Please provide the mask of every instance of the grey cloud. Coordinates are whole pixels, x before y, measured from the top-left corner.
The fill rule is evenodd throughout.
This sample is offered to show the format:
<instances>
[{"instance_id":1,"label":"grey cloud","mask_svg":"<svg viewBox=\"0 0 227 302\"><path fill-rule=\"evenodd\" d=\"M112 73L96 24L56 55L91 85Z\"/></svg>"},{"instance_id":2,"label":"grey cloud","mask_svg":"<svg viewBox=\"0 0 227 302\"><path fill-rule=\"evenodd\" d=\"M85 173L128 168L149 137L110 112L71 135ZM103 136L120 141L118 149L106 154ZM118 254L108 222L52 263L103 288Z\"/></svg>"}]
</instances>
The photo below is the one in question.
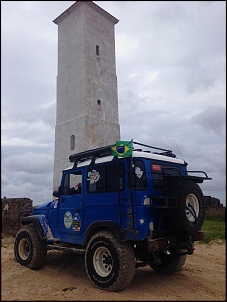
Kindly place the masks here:
<instances>
[{"instance_id":1,"label":"grey cloud","mask_svg":"<svg viewBox=\"0 0 227 302\"><path fill-rule=\"evenodd\" d=\"M221 134L224 129L226 125L226 108L219 106L210 106L210 107L198 114L192 117L192 122L196 123L197 125L202 126L205 131L214 131L218 134Z\"/></svg>"},{"instance_id":2,"label":"grey cloud","mask_svg":"<svg viewBox=\"0 0 227 302\"><path fill-rule=\"evenodd\" d=\"M4 170L8 170L13 169L14 173L20 171L20 172L24 172L32 174L41 174L45 173L49 173L52 172L53 166L53 156L46 154L37 154L33 153L29 152L31 153L24 154L20 156L14 155L16 156L11 156L5 159L2 164L2 171L4 174Z\"/></svg>"},{"instance_id":3,"label":"grey cloud","mask_svg":"<svg viewBox=\"0 0 227 302\"><path fill-rule=\"evenodd\" d=\"M28 153L37 154L47 154L53 156L54 152L54 142L51 144L37 144L37 143L33 145L30 144L26 145L2 145L1 148L1 159L3 163L3 160L9 157L16 156L14 155L21 156Z\"/></svg>"},{"instance_id":4,"label":"grey cloud","mask_svg":"<svg viewBox=\"0 0 227 302\"><path fill-rule=\"evenodd\" d=\"M36 202L34 203L42 203L47 201L52 196L53 166L53 156L46 154L36 154L32 152L18 156L12 155L2 160L2 188L1 192L2 196L11 197L26 197L30 198Z\"/></svg>"},{"instance_id":5,"label":"grey cloud","mask_svg":"<svg viewBox=\"0 0 227 302\"><path fill-rule=\"evenodd\" d=\"M20 115L17 114L17 112L12 112L11 115L11 122L13 118L13 120L18 122L22 122L22 121L28 124L28 128L30 123L32 124L40 122L45 123L47 128L50 127L54 129L56 122L56 103L54 102L55 103L46 102L46 104L39 106L40 105L34 106L32 110L28 110L24 112L20 113Z\"/></svg>"},{"instance_id":6,"label":"grey cloud","mask_svg":"<svg viewBox=\"0 0 227 302\"><path fill-rule=\"evenodd\" d=\"M222 81L225 76L225 61L222 57L220 60L207 64L203 66L199 58L198 57L196 61L193 57L195 56L191 56L183 62L182 63L183 66L185 66L185 74L187 77L186 87L185 88L187 93L194 93L200 91L206 91L213 87L215 85Z\"/></svg>"},{"instance_id":7,"label":"grey cloud","mask_svg":"<svg viewBox=\"0 0 227 302\"><path fill-rule=\"evenodd\" d=\"M2 196L6 196L8 198L21 198L26 197L31 199L34 201L33 205L41 204L49 201L53 198L52 193L52 185L51 181L45 186L39 186L38 184L34 183L35 184L27 183L23 183L23 185L21 185L15 184L11 182L6 185L3 187L1 192Z\"/></svg>"},{"instance_id":8,"label":"grey cloud","mask_svg":"<svg viewBox=\"0 0 227 302\"><path fill-rule=\"evenodd\" d=\"M210 68L198 68L193 71L188 79L188 80L186 88L187 93L193 93L197 91L201 91L209 89L214 83L217 78L209 69Z\"/></svg>"}]
</instances>

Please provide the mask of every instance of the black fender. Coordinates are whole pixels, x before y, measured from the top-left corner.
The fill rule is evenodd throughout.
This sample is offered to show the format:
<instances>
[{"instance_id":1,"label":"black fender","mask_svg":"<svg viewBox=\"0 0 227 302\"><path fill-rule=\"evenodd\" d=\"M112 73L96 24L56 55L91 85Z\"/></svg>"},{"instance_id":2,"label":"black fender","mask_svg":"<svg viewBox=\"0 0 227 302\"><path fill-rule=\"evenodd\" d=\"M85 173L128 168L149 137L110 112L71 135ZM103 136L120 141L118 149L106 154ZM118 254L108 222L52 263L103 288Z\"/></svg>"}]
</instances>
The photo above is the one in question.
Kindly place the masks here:
<instances>
[{"instance_id":1,"label":"black fender","mask_svg":"<svg viewBox=\"0 0 227 302\"><path fill-rule=\"evenodd\" d=\"M116 237L120 242L126 241L127 240L125 234L119 226L115 223L111 221L97 221L93 223L88 227L88 228L85 235L83 245L85 246L93 235L98 232L102 230L110 230Z\"/></svg>"},{"instance_id":2,"label":"black fender","mask_svg":"<svg viewBox=\"0 0 227 302\"><path fill-rule=\"evenodd\" d=\"M30 215L32 216L27 216L22 218L21 221L21 225L24 225L33 224L38 233L39 236L41 240L45 240L47 237L48 230L48 226L47 222L46 217L45 215Z\"/></svg>"}]
</instances>

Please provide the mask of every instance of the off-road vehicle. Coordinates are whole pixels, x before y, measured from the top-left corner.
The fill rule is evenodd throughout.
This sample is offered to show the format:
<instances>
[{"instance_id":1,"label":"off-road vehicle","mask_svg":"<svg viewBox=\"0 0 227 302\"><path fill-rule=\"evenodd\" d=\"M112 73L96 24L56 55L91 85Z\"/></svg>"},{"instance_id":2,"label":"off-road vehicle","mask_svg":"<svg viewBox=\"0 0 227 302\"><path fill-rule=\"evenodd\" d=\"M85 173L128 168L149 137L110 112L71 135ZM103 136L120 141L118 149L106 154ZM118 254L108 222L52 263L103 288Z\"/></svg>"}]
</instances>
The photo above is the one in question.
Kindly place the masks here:
<instances>
[{"instance_id":1,"label":"off-road vehicle","mask_svg":"<svg viewBox=\"0 0 227 302\"><path fill-rule=\"evenodd\" d=\"M62 179L58 190L53 193L56 199L34 208L33 213L25 215L21 220L22 227L16 235L14 247L15 257L20 264L31 269L39 269L45 262L46 255L48 250L59 250L69 252L85 254L85 264L87 275L95 287L110 291L118 291L128 286L133 279L136 267L149 265L155 272L166 273L178 271L184 264L188 255L192 254L194 250L194 242L203 239L203 234L201 230L204 220L205 210L203 194L198 184L210 179L204 171L187 171L187 163L168 150L131 141L129 142L118 142L114 145L99 148L71 155L69 159L73 166L62 172Z\"/></svg>"}]
</instances>

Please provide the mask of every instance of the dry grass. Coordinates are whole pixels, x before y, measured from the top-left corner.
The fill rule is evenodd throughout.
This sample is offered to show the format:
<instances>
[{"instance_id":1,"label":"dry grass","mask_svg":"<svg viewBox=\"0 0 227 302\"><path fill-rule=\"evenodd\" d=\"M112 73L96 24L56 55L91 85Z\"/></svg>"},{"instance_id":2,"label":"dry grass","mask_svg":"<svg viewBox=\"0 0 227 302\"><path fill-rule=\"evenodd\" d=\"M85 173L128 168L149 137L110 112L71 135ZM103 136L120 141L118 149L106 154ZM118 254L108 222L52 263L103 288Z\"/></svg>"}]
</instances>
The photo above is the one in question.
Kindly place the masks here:
<instances>
[{"instance_id":1,"label":"dry grass","mask_svg":"<svg viewBox=\"0 0 227 302\"><path fill-rule=\"evenodd\" d=\"M1 235L1 247L7 247L5 248L11 247L12 247L12 246L14 243L14 237L12 235L2 234Z\"/></svg>"}]
</instances>

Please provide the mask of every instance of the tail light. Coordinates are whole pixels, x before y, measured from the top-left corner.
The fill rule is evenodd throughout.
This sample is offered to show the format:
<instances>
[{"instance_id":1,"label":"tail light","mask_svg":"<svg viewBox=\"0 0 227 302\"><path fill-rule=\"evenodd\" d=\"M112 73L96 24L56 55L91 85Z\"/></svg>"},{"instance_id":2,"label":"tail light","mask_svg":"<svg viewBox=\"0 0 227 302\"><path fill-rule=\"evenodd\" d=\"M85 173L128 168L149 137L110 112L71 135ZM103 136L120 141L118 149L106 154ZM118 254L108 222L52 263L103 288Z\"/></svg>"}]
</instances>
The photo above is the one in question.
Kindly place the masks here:
<instances>
[{"instance_id":1,"label":"tail light","mask_svg":"<svg viewBox=\"0 0 227 302\"><path fill-rule=\"evenodd\" d=\"M205 237L203 232L202 231L198 231L194 236L194 241L199 241L204 239L204 237Z\"/></svg>"},{"instance_id":2,"label":"tail light","mask_svg":"<svg viewBox=\"0 0 227 302\"><path fill-rule=\"evenodd\" d=\"M156 240L154 243L154 249L155 251L163 249L167 247L168 245L168 241L165 239L159 239L161 240Z\"/></svg>"}]
</instances>

